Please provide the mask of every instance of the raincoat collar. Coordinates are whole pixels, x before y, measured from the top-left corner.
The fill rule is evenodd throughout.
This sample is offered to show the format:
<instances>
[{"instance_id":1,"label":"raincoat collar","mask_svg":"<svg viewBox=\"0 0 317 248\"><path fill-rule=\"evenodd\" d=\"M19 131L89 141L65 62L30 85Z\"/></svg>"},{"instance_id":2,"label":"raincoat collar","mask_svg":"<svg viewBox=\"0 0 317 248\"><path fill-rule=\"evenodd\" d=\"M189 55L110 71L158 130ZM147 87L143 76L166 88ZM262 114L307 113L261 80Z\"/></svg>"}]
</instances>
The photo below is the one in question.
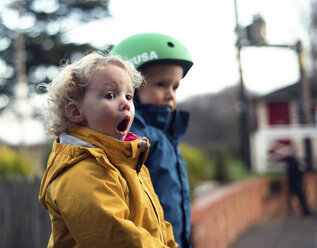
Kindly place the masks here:
<instances>
[{"instance_id":1,"label":"raincoat collar","mask_svg":"<svg viewBox=\"0 0 317 248\"><path fill-rule=\"evenodd\" d=\"M59 142L60 144L71 145L75 145L84 147L93 148L97 148L99 147L94 146L89 143L82 140L76 137L72 136L65 132L62 132L59 136Z\"/></svg>"},{"instance_id":2,"label":"raincoat collar","mask_svg":"<svg viewBox=\"0 0 317 248\"><path fill-rule=\"evenodd\" d=\"M120 141L115 139L111 137L90 129L85 127L79 126L71 126L68 131L68 134L86 142L90 144L95 147L101 148L107 155L108 158L115 164L119 164L123 163L127 159L131 160L138 159L141 152L147 152L149 147L149 142L145 137L141 137L138 139L131 141ZM143 163L145 160L143 158Z\"/></svg>"}]
</instances>

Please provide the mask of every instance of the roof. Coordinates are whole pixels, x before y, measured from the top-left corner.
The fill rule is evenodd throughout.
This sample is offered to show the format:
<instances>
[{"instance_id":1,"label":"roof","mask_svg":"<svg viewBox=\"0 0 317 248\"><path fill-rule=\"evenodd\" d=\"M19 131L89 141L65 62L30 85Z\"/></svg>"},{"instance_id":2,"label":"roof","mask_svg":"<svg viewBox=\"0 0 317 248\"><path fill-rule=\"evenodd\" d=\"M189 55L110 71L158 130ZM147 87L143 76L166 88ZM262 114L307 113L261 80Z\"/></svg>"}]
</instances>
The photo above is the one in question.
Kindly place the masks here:
<instances>
[{"instance_id":1,"label":"roof","mask_svg":"<svg viewBox=\"0 0 317 248\"><path fill-rule=\"evenodd\" d=\"M253 99L256 102L265 100L266 102L287 101L291 100L296 99L299 97L298 95L300 91L300 86L299 81L295 83L264 95L259 96ZM310 87L311 89L312 99L317 99L317 79L314 78L310 80L311 82Z\"/></svg>"}]
</instances>

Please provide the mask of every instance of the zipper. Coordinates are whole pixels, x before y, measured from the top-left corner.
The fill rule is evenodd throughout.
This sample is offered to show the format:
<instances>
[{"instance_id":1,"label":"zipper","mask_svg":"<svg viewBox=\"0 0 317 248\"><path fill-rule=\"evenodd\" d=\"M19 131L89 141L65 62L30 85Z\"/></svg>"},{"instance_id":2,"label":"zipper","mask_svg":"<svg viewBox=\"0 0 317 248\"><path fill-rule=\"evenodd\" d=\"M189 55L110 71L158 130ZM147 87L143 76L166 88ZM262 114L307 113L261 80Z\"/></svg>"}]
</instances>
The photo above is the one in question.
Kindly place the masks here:
<instances>
[{"instance_id":1,"label":"zipper","mask_svg":"<svg viewBox=\"0 0 317 248\"><path fill-rule=\"evenodd\" d=\"M147 191L142 182L140 178L139 177L139 181L142 186L145 193L150 201L154 211L157 219L158 225L160 236L160 240L163 241L164 241L162 234L160 219L158 213L158 212L151 198L149 193Z\"/></svg>"}]
</instances>

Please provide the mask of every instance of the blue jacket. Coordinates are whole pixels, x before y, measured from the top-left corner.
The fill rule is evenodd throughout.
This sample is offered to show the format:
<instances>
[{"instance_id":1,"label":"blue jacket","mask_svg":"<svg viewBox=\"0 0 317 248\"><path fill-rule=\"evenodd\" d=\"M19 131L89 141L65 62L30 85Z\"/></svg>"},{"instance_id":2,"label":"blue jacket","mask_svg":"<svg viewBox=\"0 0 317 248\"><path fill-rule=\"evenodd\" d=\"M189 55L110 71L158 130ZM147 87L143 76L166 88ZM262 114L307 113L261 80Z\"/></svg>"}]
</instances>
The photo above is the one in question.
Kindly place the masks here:
<instances>
[{"instance_id":1,"label":"blue jacket","mask_svg":"<svg viewBox=\"0 0 317 248\"><path fill-rule=\"evenodd\" d=\"M135 118L132 126L131 131L140 136L145 136L149 139L150 145L150 149L148 157L145 163L149 170L155 191L159 198L164 210L164 215L166 220L172 223L175 240L183 248L191 247L189 242L191 221L190 214L190 200L188 179L184 161L178 148L178 144L185 134L188 125L189 117L189 113L177 110L172 113L167 106L160 107L148 104L140 104L135 101Z\"/></svg>"}]
</instances>

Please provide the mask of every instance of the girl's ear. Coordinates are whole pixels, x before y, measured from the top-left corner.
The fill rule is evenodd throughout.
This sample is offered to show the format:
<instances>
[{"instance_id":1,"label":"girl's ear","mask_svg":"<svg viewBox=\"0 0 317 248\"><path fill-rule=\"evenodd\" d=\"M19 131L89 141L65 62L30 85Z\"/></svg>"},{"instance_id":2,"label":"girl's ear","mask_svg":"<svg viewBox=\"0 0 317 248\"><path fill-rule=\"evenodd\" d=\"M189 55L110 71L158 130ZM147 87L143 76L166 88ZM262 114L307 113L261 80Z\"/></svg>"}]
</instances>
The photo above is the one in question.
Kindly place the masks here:
<instances>
[{"instance_id":1,"label":"girl's ear","mask_svg":"<svg viewBox=\"0 0 317 248\"><path fill-rule=\"evenodd\" d=\"M67 118L72 122L75 123L79 123L85 120L85 117L80 110L79 105L78 103L70 102L66 105L66 106L65 110Z\"/></svg>"}]
</instances>

